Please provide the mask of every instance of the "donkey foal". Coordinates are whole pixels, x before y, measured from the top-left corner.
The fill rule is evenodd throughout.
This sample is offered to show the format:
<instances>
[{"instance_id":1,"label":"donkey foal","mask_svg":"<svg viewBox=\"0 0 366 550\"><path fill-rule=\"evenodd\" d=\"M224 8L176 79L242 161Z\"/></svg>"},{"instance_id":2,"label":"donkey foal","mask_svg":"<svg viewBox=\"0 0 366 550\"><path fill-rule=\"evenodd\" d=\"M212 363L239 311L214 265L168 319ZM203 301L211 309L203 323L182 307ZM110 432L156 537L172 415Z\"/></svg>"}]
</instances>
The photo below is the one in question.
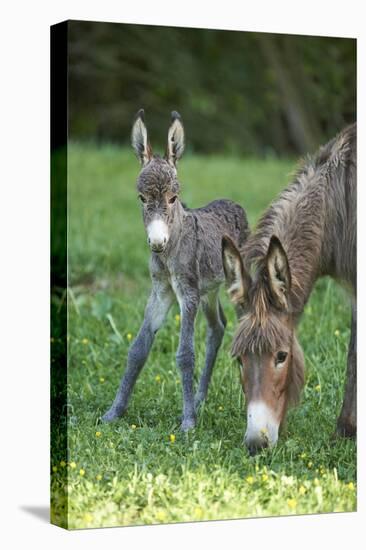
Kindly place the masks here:
<instances>
[{"instance_id":1,"label":"donkey foal","mask_svg":"<svg viewBox=\"0 0 366 550\"><path fill-rule=\"evenodd\" d=\"M221 254L221 243L223 235L229 235L239 248L244 244L249 232L245 211L240 206L228 200L217 200L202 208L188 209L179 200L180 185L177 176L176 166L184 151L184 130L179 114L173 111L171 125L169 129L167 150L164 158L152 154L144 121L144 112L140 109L132 129L132 145L143 167L136 183L142 207L143 218L151 251L150 266L152 289L141 328L128 353L127 366L115 399L110 409L103 417L104 422L115 420L126 411L130 395L139 374L145 363L157 332L164 321L175 298L179 303L181 315L180 339L176 359L182 376L183 406L182 431L195 427L197 411L201 402L205 399L217 353L223 337L226 320L218 296L219 286L224 280L224 275ZM195 398L193 389L194 355L194 323L200 302L207 321L207 332L205 364Z\"/></svg>"}]
</instances>

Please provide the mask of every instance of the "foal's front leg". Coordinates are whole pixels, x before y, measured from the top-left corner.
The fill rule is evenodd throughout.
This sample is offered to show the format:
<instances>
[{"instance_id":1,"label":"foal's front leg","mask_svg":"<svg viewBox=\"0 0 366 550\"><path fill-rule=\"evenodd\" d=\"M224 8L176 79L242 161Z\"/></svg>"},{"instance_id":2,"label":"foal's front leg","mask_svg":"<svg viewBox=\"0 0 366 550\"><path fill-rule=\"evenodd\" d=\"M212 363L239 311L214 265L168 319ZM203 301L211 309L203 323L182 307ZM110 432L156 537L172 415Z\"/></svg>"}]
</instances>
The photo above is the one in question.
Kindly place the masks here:
<instances>
[{"instance_id":1,"label":"foal's front leg","mask_svg":"<svg viewBox=\"0 0 366 550\"><path fill-rule=\"evenodd\" d=\"M183 432L195 427L196 419L194 400L193 377L194 371L195 358L194 349L194 324L199 303L198 293L190 293L179 299L181 314L181 325L179 346L176 356L177 364L181 372L183 395L183 414L181 428Z\"/></svg>"},{"instance_id":2,"label":"foal's front leg","mask_svg":"<svg viewBox=\"0 0 366 550\"><path fill-rule=\"evenodd\" d=\"M123 415L127 408L129 398L137 378L145 363L151 348L156 333L163 323L171 306L174 299L174 295L170 286L155 283L145 310L144 320L137 336L133 342L128 352L127 365L116 396L112 405L102 418L103 421L108 422L112 421Z\"/></svg>"}]
</instances>

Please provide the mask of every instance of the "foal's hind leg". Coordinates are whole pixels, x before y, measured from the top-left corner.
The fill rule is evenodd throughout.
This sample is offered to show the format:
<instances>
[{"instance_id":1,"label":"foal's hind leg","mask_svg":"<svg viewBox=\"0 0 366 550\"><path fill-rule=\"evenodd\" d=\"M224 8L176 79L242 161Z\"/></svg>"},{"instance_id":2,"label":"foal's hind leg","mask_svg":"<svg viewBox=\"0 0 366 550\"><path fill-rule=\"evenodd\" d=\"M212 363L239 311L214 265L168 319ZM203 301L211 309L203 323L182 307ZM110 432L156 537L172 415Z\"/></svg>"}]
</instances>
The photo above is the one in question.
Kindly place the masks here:
<instances>
[{"instance_id":1,"label":"foal's hind leg","mask_svg":"<svg viewBox=\"0 0 366 550\"><path fill-rule=\"evenodd\" d=\"M202 299L202 305L203 311L206 317L207 323L206 351L205 366L201 376L198 390L195 399L195 407L197 411L202 402L206 398L211 377L217 354L223 338L226 323L226 319L219 301L217 291L206 298Z\"/></svg>"},{"instance_id":2,"label":"foal's hind leg","mask_svg":"<svg viewBox=\"0 0 366 550\"><path fill-rule=\"evenodd\" d=\"M154 284L149 300L145 310L145 315L143 323L136 338L132 344L129 351L127 361L127 366L125 371L115 398L110 409L102 416L102 421L109 422L121 417L127 408L129 398L137 378L145 363L151 348L156 333L163 323L174 299L174 294L169 286Z\"/></svg>"},{"instance_id":3,"label":"foal's hind leg","mask_svg":"<svg viewBox=\"0 0 366 550\"><path fill-rule=\"evenodd\" d=\"M352 310L351 335L348 354L347 377L346 382L344 399L341 412L337 424L337 431L340 436L353 437L356 435L357 423L357 403L356 399L357 395L357 341L357 319L356 306L354 306Z\"/></svg>"}]
</instances>

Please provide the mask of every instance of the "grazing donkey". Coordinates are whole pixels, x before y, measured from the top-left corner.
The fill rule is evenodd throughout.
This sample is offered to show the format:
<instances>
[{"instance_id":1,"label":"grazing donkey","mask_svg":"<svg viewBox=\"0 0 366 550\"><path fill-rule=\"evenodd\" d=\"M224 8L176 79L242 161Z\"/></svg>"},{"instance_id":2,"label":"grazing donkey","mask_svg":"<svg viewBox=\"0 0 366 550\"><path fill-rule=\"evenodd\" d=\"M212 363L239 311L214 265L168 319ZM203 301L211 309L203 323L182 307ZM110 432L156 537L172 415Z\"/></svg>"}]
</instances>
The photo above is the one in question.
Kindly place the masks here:
<instances>
[{"instance_id":1,"label":"grazing donkey","mask_svg":"<svg viewBox=\"0 0 366 550\"><path fill-rule=\"evenodd\" d=\"M141 328L128 353L127 366L115 399L109 411L104 415L103 420L111 421L121 416L126 410L131 392L138 376L146 361L156 333L165 319L176 296L181 314L181 325L179 346L176 356L177 363L181 372L183 395L183 415L181 428L184 432L195 426L198 407L206 396L217 353L223 337L226 320L218 297L219 285L225 281L221 255L222 236L227 233L239 247L243 245L249 233L245 212L240 206L228 200L217 200L202 208L188 209L179 200L180 185L177 176L176 166L184 151L184 131L180 116L177 112L172 112L172 121L168 133L167 151L164 159L152 154L144 121L144 110L139 110L132 131L132 144L142 166L137 182L137 189L142 206L142 212L148 243L151 249L150 271L152 282L152 289ZM205 365L195 399L193 391L194 351L194 323L200 302L207 321L207 343Z\"/></svg>"},{"instance_id":2,"label":"grazing donkey","mask_svg":"<svg viewBox=\"0 0 366 550\"><path fill-rule=\"evenodd\" d=\"M297 401L304 382L304 358L295 334L295 328L316 280L321 276L328 275L343 283L350 289L352 297L352 316L347 375L343 405L337 424L337 433L346 436L355 436L356 432L356 124L343 130L337 137L321 148L316 157L308 161L297 174L293 183L286 188L263 215L256 230L247 240L241 254L230 238L223 238L223 260L229 295L237 310L239 325L232 344L232 353L241 363L241 379L247 405L247 427L245 442L251 454L262 448L276 443L279 427L284 419L288 405Z\"/></svg>"}]
</instances>

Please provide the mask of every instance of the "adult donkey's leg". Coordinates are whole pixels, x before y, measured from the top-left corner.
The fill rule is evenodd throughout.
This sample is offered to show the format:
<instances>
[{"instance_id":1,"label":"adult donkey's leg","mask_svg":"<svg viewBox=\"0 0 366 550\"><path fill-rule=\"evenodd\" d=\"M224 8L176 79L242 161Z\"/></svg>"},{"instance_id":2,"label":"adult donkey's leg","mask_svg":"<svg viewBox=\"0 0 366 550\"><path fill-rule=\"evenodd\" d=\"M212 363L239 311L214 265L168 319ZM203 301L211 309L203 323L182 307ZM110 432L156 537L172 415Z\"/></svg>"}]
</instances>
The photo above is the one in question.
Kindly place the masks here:
<instances>
[{"instance_id":1,"label":"adult donkey's leg","mask_svg":"<svg viewBox=\"0 0 366 550\"><path fill-rule=\"evenodd\" d=\"M344 399L341 412L337 424L337 430L338 434L343 436L352 437L356 435L357 425L357 341L357 311L355 305L352 310L351 334L348 354L347 377L346 382Z\"/></svg>"},{"instance_id":2,"label":"adult donkey's leg","mask_svg":"<svg viewBox=\"0 0 366 550\"><path fill-rule=\"evenodd\" d=\"M172 304L174 299L174 295L170 287L164 285L164 287L153 287L150 297L145 310L144 320L137 336L133 342L128 352L127 365L114 401L112 405L102 418L102 420L108 422L116 419L122 415L127 408L129 398L138 376L145 363L151 348L156 333L163 323Z\"/></svg>"},{"instance_id":3,"label":"adult donkey's leg","mask_svg":"<svg viewBox=\"0 0 366 550\"><path fill-rule=\"evenodd\" d=\"M206 351L205 365L201 377L198 390L195 399L196 412L200 405L206 398L211 377L217 354L223 338L226 322L226 320L218 298L218 293L216 292L202 299L202 306L207 322Z\"/></svg>"},{"instance_id":4,"label":"adult donkey's leg","mask_svg":"<svg viewBox=\"0 0 366 550\"><path fill-rule=\"evenodd\" d=\"M194 324L199 303L199 297L190 292L185 296L179 298L181 313L181 325L179 346L176 356L177 364L181 372L183 395L183 414L181 428L184 432L195 427L196 421L194 402L193 377L195 360L194 347Z\"/></svg>"}]
</instances>

